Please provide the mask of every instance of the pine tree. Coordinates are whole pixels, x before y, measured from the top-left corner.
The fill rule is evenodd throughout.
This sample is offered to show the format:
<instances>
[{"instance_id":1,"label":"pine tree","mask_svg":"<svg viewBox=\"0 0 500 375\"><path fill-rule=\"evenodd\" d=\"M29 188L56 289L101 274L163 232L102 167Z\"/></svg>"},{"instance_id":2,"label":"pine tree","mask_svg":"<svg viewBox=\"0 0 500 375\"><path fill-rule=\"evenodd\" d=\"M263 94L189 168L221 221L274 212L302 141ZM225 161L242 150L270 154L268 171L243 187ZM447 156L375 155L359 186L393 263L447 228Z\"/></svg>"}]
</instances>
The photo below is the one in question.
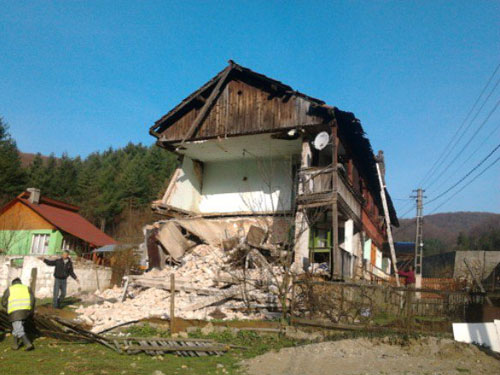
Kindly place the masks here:
<instances>
[{"instance_id":1,"label":"pine tree","mask_svg":"<svg viewBox=\"0 0 500 375\"><path fill-rule=\"evenodd\" d=\"M27 178L25 171L22 167L19 152L15 141L11 137L8 131L8 126L0 117L0 205L20 194L26 187Z\"/></svg>"},{"instance_id":2,"label":"pine tree","mask_svg":"<svg viewBox=\"0 0 500 375\"><path fill-rule=\"evenodd\" d=\"M42 158L40 153L37 153L35 157L32 162L27 169L28 183L29 187L32 187L42 189L46 184L46 179L44 167L44 162Z\"/></svg>"}]
</instances>

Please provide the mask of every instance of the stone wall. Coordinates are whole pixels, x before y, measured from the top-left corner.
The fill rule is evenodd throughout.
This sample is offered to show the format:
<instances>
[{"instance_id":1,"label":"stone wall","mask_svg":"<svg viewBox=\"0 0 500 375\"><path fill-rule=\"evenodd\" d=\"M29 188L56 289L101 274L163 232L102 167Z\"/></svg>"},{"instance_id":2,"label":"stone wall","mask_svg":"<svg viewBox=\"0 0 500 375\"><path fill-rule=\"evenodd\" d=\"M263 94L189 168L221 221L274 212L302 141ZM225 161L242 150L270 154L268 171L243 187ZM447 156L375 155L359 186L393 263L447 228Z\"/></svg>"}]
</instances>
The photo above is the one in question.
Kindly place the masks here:
<instances>
[{"instance_id":1,"label":"stone wall","mask_svg":"<svg viewBox=\"0 0 500 375\"><path fill-rule=\"evenodd\" d=\"M35 294L37 298L44 298L52 296L52 292L54 280L53 276L54 268L46 265L39 257L31 256L20 257L18 256L0 256L0 289L3 294L3 290L8 287L10 281L16 277L20 277L24 284L29 285L32 269L37 267L37 281ZM89 261L78 258L73 260L74 264L74 270L80 282L79 284L70 277L68 280L67 296L75 295L80 292L93 292L99 289L102 290L109 288L112 272L110 268L106 267L98 266ZM22 267L16 267L15 264L20 262L22 260Z\"/></svg>"}]
</instances>

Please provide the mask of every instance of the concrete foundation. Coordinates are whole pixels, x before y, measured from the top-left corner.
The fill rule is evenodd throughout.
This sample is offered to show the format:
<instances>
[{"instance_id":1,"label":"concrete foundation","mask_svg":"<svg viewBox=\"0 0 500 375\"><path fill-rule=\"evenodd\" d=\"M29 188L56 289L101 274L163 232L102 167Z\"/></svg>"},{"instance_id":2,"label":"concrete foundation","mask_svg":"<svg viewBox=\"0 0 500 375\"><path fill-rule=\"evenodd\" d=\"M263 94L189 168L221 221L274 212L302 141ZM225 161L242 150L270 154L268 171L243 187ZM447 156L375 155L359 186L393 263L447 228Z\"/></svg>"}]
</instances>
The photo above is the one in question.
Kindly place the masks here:
<instances>
[{"instance_id":1,"label":"concrete foundation","mask_svg":"<svg viewBox=\"0 0 500 375\"><path fill-rule=\"evenodd\" d=\"M0 256L0 292L2 293L9 285L14 278L20 277L24 285L29 285L32 269L37 267L37 278L35 294L37 298L42 298L51 297L54 283L54 267L48 266L38 257L30 256L21 257L17 256ZM68 279L67 296L78 294L80 292L93 292L99 289L104 289L109 288L112 274L111 268L98 266L89 261L79 259L73 260L74 270L80 282L79 284L70 277Z\"/></svg>"}]
</instances>

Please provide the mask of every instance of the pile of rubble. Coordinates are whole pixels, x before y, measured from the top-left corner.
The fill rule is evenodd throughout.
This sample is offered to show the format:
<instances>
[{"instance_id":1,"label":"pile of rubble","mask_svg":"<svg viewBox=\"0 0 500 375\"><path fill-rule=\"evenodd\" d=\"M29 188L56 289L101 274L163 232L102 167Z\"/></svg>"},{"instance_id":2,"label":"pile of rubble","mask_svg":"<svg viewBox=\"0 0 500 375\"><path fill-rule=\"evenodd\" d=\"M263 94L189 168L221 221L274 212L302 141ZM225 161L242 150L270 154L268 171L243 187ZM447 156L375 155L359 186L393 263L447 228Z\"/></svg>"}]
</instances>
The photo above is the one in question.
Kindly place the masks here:
<instances>
[{"instance_id":1,"label":"pile of rubble","mask_svg":"<svg viewBox=\"0 0 500 375\"><path fill-rule=\"evenodd\" d=\"M175 317L187 319L200 319L204 320L217 319L263 319L276 316L277 302L279 293L277 285L281 282L278 267L270 265L259 251L245 247L245 259L240 267L235 266L235 257L239 256L242 248L238 246L227 252L218 247L202 244L195 247L188 252L175 264L167 265L161 270L153 270L140 276L130 276L124 287L105 290L95 294L101 299L100 303L88 306L81 306L76 310L81 320L92 327L93 332L100 332L122 323L154 317L169 319L171 290L170 279L173 273L175 276Z\"/></svg>"}]
</instances>

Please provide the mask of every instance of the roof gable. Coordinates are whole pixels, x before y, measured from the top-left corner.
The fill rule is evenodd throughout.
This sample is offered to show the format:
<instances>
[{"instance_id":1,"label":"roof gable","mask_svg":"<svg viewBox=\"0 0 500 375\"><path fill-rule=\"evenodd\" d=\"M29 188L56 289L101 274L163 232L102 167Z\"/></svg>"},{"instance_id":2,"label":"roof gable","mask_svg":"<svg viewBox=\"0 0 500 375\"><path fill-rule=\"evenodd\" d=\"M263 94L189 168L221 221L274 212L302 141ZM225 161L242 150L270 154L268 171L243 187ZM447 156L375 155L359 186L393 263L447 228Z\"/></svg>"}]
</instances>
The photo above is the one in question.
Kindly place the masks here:
<instances>
[{"instance_id":1,"label":"roof gable","mask_svg":"<svg viewBox=\"0 0 500 375\"><path fill-rule=\"evenodd\" d=\"M330 117L323 102L293 90L290 86L257 73L231 62L229 66L185 99L177 106L155 123L150 130L151 134L164 142L174 143L186 140L194 140L205 139L235 135L254 134L302 126L324 124ZM190 128L195 123L195 128L190 134ZM200 122L196 124L197 119L201 114Z\"/></svg>"},{"instance_id":2,"label":"roof gable","mask_svg":"<svg viewBox=\"0 0 500 375\"><path fill-rule=\"evenodd\" d=\"M36 212L32 210L17 199L15 199L7 206L0 211L0 230L31 230L54 229L56 227Z\"/></svg>"}]
</instances>

